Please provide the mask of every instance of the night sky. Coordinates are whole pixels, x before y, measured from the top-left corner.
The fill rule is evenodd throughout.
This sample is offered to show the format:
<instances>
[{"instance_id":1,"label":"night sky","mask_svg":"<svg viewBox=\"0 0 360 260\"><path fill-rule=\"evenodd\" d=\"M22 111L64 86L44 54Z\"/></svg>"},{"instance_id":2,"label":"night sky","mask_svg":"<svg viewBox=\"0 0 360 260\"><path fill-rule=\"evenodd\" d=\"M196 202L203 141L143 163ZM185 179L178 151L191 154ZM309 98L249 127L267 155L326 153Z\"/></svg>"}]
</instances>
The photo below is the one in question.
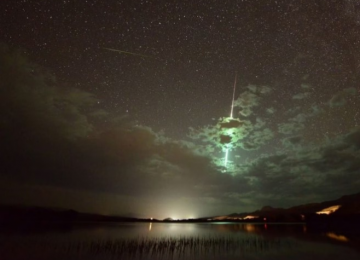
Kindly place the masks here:
<instances>
[{"instance_id":1,"label":"night sky","mask_svg":"<svg viewBox=\"0 0 360 260\"><path fill-rule=\"evenodd\" d=\"M0 4L0 79L0 155L3 161L0 167L0 202L71 208L82 211L142 217L182 218L218 215L256 210L266 205L281 207L333 199L360 191L360 3L356 0L268 0L237 0L161 1L139 0L133 1L59 0L3 0ZM232 119L230 115L235 78L236 86ZM225 164L226 149L229 161Z\"/></svg>"}]
</instances>

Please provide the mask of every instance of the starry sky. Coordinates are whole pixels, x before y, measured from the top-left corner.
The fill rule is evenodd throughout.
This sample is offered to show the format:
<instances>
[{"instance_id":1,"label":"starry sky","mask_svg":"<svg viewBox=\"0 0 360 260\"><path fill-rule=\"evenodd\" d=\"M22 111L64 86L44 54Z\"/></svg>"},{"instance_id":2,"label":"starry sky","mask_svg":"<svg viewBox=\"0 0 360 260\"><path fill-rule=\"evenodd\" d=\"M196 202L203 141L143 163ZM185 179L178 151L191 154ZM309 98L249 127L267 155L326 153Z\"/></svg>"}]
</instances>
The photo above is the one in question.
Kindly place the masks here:
<instances>
[{"instance_id":1,"label":"starry sky","mask_svg":"<svg viewBox=\"0 0 360 260\"><path fill-rule=\"evenodd\" d=\"M133 1L59 0L47 1L5 0L0 2L1 82L0 108L2 149L1 192L2 203L20 203L73 208L77 210L140 217L181 218L217 215L255 210L265 205L288 207L298 204L332 199L360 191L360 3L355 0L286 0L162 1L140 0ZM235 78L236 92L232 103ZM233 103L233 118L229 114ZM226 149L229 161L225 164Z\"/></svg>"}]
</instances>

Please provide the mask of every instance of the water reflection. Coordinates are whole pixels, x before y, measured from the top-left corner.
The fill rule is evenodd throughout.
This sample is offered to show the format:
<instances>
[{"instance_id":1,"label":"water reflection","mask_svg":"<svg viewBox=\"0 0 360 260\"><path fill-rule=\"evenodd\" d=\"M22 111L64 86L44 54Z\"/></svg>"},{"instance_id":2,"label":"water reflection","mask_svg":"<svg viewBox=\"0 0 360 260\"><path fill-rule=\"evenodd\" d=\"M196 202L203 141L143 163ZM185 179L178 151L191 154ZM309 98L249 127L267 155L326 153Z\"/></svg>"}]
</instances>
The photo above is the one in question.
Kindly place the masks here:
<instances>
[{"instance_id":1,"label":"water reflection","mask_svg":"<svg viewBox=\"0 0 360 260\"><path fill-rule=\"evenodd\" d=\"M306 225L302 224L294 224L290 225L282 224L271 224L267 223L263 224L257 223L239 223L235 224L231 223L222 223L218 224L207 224L219 232L240 233L249 233L260 234L265 235L263 234L277 233L281 234L282 233L306 233L307 229Z\"/></svg>"},{"instance_id":2,"label":"water reflection","mask_svg":"<svg viewBox=\"0 0 360 260\"><path fill-rule=\"evenodd\" d=\"M307 233L307 226L305 225L303 225L303 233Z\"/></svg>"},{"instance_id":3,"label":"water reflection","mask_svg":"<svg viewBox=\"0 0 360 260\"><path fill-rule=\"evenodd\" d=\"M243 227L244 231L249 232L256 232L258 228L259 231L260 227L259 229L260 226L258 226L258 227L253 224L245 224Z\"/></svg>"},{"instance_id":4,"label":"water reflection","mask_svg":"<svg viewBox=\"0 0 360 260\"><path fill-rule=\"evenodd\" d=\"M0 255L4 256L4 250L11 253L17 251L30 256L34 250L38 252L44 252L41 247L45 247L49 252L49 257L44 259L50 259L55 249L59 251L66 249L70 255L74 253L103 254L104 258L90 258L94 259L111 259L106 256L112 257L118 255L120 248L124 253L143 252L142 259L161 259L156 257L145 258L146 252L154 252L165 257L162 259L178 259L167 253L178 253L186 259L210 259L193 257L192 253L200 254L212 248L218 252L225 255L229 252L236 254L238 258L229 257L225 259L238 259L241 250L250 251L254 253L261 252L279 254L270 259L307 259L310 251L312 259L338 259L334 256L344 255L348 259L360 259L360 253L352 249L358 247L357 240L351 235L330 231L323 233L316 233L312 228L302 224L297 225L260 223L175 223L142 222L144 223L123 223L107 224L86 228L74 228L71 232L61 233L54 231L45 235L37 234L16 234L9 236L0 234ZM336 252L329 258L324 257L330 250ZM258 259L268 259L263 255L254 257ZM40 259L38 258L22 258L17 259ZM217 259L224 259L222 255ZM122 259L134 259L126 257ZM302 254L302 258L297 256ZM80 259L76 257L71 259Z\"/></svg>"}]
</instances>

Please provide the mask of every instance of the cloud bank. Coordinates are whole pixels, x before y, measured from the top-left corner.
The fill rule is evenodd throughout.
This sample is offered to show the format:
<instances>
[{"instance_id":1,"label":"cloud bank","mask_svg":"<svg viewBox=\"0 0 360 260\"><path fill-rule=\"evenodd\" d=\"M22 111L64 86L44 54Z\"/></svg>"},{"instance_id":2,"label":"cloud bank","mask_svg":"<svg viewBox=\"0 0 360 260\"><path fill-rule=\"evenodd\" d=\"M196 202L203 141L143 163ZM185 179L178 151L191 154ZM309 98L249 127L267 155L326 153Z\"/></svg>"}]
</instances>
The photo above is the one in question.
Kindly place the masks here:
<instances>
[{"instance_id":1,"label":"cloud bank","mask_svg":"<svg viewBox=\"0 0 360 260\"><path fill-rule=\"evenodd\" d=\"M112 114L102 109L92 94L59 84L49 73L27 60L17 51L1 46L0 56L0 121L1 193L2 203L13 203L41 204L49 206L71 207L85 211L146 217L196 217L254 210L265 205L283 207L337 197L345 194L360 191L360 131L354 107L359 103L359 93L353 88L343 90L320 102L312 99L314 95L302 92L293 97L295 104L291 107L283 107L271 102L272 88L250 85L245 92L240 93L234 104L239 116L232 118L221 118L213 124L189 131L189 139L174 140L145 126L132 123L129 118ZM223 164L224 149L230 149L229 166L225 168Z\"/></svg>"}]
</instances>

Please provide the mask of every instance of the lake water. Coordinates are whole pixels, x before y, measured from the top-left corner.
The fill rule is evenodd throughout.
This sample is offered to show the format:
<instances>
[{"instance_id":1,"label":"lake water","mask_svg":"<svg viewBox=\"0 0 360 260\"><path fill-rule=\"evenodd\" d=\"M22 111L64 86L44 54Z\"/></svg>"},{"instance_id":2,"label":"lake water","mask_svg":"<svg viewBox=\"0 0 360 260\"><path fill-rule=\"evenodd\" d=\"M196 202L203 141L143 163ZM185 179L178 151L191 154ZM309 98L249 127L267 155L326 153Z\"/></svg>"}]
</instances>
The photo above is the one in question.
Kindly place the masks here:
<instances>
[{"instance_id":1,"label":"lake water","mask_svg":"<svg viewBox=\"0 0 360 260\"><path fill-rule=\"evenodd\" d=\"M300 259L360 259L360 235L355 232L342 233L329 231L314 232L302 224L272 224L216 223L115 223L111 224L101 224L81 225L58 229L45 229L41 231L14 232L4 231L0 233L0 259L92 259L96 260L105 259L195 259L289 259L295 260Z\"/></svg>"}]
</instances>

